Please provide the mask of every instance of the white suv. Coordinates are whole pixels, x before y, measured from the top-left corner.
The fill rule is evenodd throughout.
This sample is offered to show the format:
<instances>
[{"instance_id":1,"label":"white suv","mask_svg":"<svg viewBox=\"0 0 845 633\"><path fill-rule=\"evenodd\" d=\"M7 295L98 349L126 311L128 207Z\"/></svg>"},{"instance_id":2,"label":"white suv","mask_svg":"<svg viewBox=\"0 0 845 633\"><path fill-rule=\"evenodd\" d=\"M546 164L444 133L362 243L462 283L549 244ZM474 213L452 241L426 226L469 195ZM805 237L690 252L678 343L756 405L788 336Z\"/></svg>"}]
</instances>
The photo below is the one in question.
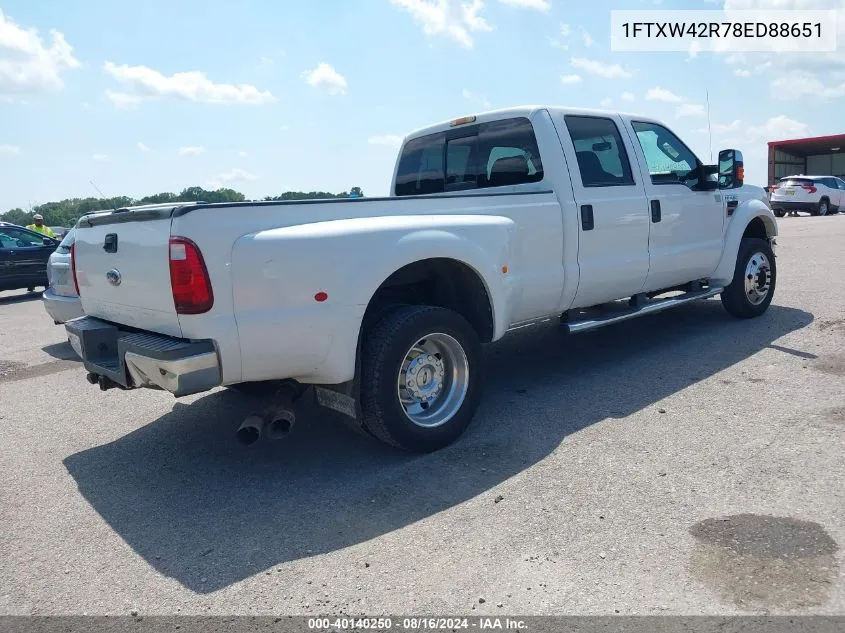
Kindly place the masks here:
<instances>
[{"instance_id":1,"label":"white suv","mask_svg":"<svg viewBox=\"0 0 845 633\"><path fill-rule=\"evenodd\" d=\"M798 211L804 211L814 215L825 215L836 213L845 206L845 181L839 178L831 176L811 176L800 175L782 178L769 188L770 206L777 217L782 217L788 213L796 216Z\"/></svg>"}]
</instances>

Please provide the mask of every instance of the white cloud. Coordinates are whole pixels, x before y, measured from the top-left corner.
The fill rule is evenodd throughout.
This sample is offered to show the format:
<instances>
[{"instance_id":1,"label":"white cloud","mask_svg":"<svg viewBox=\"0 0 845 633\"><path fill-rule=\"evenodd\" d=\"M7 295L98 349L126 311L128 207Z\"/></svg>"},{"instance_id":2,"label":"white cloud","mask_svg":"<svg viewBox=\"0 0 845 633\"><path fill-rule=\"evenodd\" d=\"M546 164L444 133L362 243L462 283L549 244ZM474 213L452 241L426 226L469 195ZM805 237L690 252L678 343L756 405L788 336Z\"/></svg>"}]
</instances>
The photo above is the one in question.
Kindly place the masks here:
<instances>
[{"instance_id":1,"label":"white cloud","mask_svg":"<svg viewBox=\"0 0 845 633\"><path fill-rule=\"evenodd\" d=\"M20 154L20 147L15 145L7 144L0 144L0 154Z\"/></svg>"},{"instance_id":2,"label":"white cloud","mask_svg":"<svg viewBox=\"0 0 845 633\"><path fill-rule=\"evenodd\" d=\"M261 65L265 67L269 67L274 65L274 59L264 56L260 56L259 60Z\"/></svg>"},{"instance_id":3,"label":"white cloud","mask_svg":"<svg viewBox=\"0 0 845 633\"><path fill-rule=\"evenodd\" d=\"M129 109L133 108L142 102L143 98L137 95L121 92L113 91L107 88L104 92L107 99L118 109Z\"/></svg>"},{"instance_id":4,"label":"white cloud","mask_svg":"<svg viewBox=\"0 0 845 633\"><path fill-rule=\"evenodd\" d=\"M500 3L510 6L518 8L534 9L543 12L548 12L551 7L549 0L499 0Z\"/></svg>"},{"instance_id":5,"label":"white cloud","mask_svg":"<svg viewBox=\"0 0 845 633\"><path fill-rule=\"evenodd\" d=\"M601 106L606 108L611 106L613 102L613 100L609 97L608 97L601 100L600 103Z\"/></svg>"},{"instance_id":6,"label":"white cloud","mask_svg":"<svg viewBox=\"0 0 845 633\"><path fill-rule=\"evenodd\" d=\"M772 97L781 100L797 100L809 97L822 100L839 97L845 95L845 81L832 82L830 76L823 81L814 73L802 70L796 70L779 75L772 81L770 88Z\"/></svg>"},{"instance_id":7,"label":"white cloud","mask_svg":"<svg viewBox=\"0 0 845 633\"><path fill-rule=\"evenodd\" d=\"M180 155L194 156L199 155L205 152L205 148L201 146L184 146L180 147L178 151Z\"/></svg>"},{"instance_id":8,"label":"white cloud","mask_svg":"<svg viewBox=\"0 0 845 633\"><path fill-rule=\"evenodd\" d=\"M743 77L743 78L751 76L751 72L745 69L737 69L734 71L734 75L739 77Z\"/></svg>"},{"instance_id":9,"label":"white cloud","mask_svg":"<svg viewBox=\"0 0 845 633\"><path fill-rule=\"evenodd\" d=\"M246 157L248 156L248 152L243 150L239 150L241 151L238 151L238 156L241 157Z\"/></svg>"},{"instance_id":10,"label":"white cloud","mask_svg":"<svg viewBox=\"0 0 845 633\"><path fill-rule=\"evenodd\" d=\"M745 55L741 63L737 55L729 55L725 57L726 63L748 65L753 61L757 62L753 72L758 74L771 69L775 78L771 86L772 94L775 98L787 100L802 97L838 98L845 95L845 48L841 44L845 39L845 0L725 0L725 11L738 10L836 10L836 38L839 44L835 52L795 53L750 53ZM785 90L783 76L795 72L796 90ZM814 92L821 87L822 95Z\"/></svg>"},{"instance_id":11,"label":"white cloud","mask_svg":"<svg viewBox=\"0 0 845 633\"><path fill-rule=\"evenodd\" d=\"M567 50L570 48L565 44L559 40L555 38L549 37L547 35L547 41L551 47L556 49L563 50Z\"/></svg>"},{"instance_id":12,"label":"white cloud","mask_svg":"<svg viewBox=\"0 0 845 633\"><path fill-rule=\"evenodd\" d=\"M243 104L258 105L273 102L275 99L269 91L261 91L251 84L236 84L214 83L202 72L196 71L178 72L168 76L154 69L144 66L118 65L106 60L103 70L119 82L134 89L134 93L130 96L126 93L111 93L115 95L122 95L117 99L129 103L133 98L135 104L143 98L167 97L212 104ZM115 100L107 93L110 99Z\"/></svg>"},{"instance_id":13,"label":"white cloud","mask_svg":"<svg viewBox=\"0 0 845 633\"><path fill-rule=\"evenodd\" d=\"M234 168L226 172L220 173L208 181L208 186L212 189L218 189L230 184L237 182L253 181L258 180L257 176L242 169Z\"/></svg>"},{"instance_id":14,"label":"white cloud","mask_svg":"<svg viewBox=\"0 0 845 633\"><path fill-rule=\"evenodd\" d=\"M702 117L706 116L706 111L704 106L700 104L688 103L683 103L678 108L676 112L676 118L691 117Z\"/></svg>"},{"instance_id":15,"label":"white cloud","mask_svg":"<svg viewBox=\"0 0 845 633\"><path fill-rule=\"evenodd\" d=\"M582 26L579 27L581 33L582 41L586 47L591 47L595 41L586 29Z\"/></svg>"},{"instance_id":16,"label":"white cloud","mask_svg":"<svg viewBox=\"0 0 845 633\"><path fill-rule=\"evenodd\" d=\"M712 124L712 133L721 145L736 146L744 144L763 144L770 141L809 136L810 130L810 125L793 119L785 115L779 115L768 119L760 125L753 125L737 119L727 124ZM706 131L706 127L699 131Z\"/></svg>"},{"instance_id":17,"label":"white cloud","mask_svg":"<svg viewBox=\"0 0 845 633\"><path fill-rule=\"evenodd\" d=\"M384 146L398 148L401 144L403 140L403 136L399 135L386 134L382 135L371 136L368 140L368 144L372 145Z\"/></svg>"},{"instance_id":18,"label":"white cloud","mask_svg":"<svg viewBox=\"0 0 845 633\"><path fill-rule=\"evenodd\" d=\"M623 92L621 96L621 100L628 102L632 102L636 99L635 98L634 94L630 92Z\"/></svg>"},{"instance_id":19,"label":"white cloud","mask_svg":"<svg viewBox=\"0 0 845 633\"><path fill-rule=\"evenodd\" d=\"M466 89L462 89L462 94L463 98L468 100L474 103L482 109L486 110L491 108L491 104L484 95L474 93Z\"/></svg>"},{"instance_id":20,"label":"white cloud","mask_svg":"<svg viewBox=\"0 0 845 633\"><path fill-rule=\"evenodd\" d=\"M147 153L151 151L151 149L142 142L140 140L136 145L139 151Z\"/></svg>"},{"instance_id":21,"label":"white cloud","mask_svg":"<svg viewBox=\"0 0 845 633\"><path fill-rule=\"evenodd\" d=\"M571 29L570 25L565 23L561 23L560 26L560 34L565 37L568 37L571 33Z\"/></svg>"},{"instance_id":22,"label":"white cloud","mask_svg":"<svg viewBox=\"0 0 845 633\"><path fill-rule=\"evenodd\" d=\"M64 71L80 67L80 63L73 55L72 49L61 32L54 29L50 31L51 41L49 45L45 44L36 28L25 29L6 17L0 8L0 94L14 94L35 93L63 88L64 83L62 76Z\"/></svg>"},{"instance_id":23,"label":"white cloud","mask_svg":"<svg viewBox=\"0 0 845 633\"><path fill-rule=\"evenodd\" d=\"M766 122L758 126L751 126L747 131L747 136L761 141L780 140L798 137L804 137L809 135L810 129L809 125L790 118L784 114L778 116L769 118Z\"/></svg>"},{"instance_id":24,"label":"white cloud","mask_svg":"<svg viewBox=\"0 0 845 633\"><path fill-rule=\"evenodd\" d=\"M679 103L683 101L683 98L662 87L656 86L648 90L644 99L651 101L660 101L670 103Z\"/></svg>"},{"instance_id":25,"label":"white cloud","mask_svg":"<svg viewBox=\"0 0 845 633\"><path fill-rule=\"evenodd\" d=\"M582 76L575 74L569 74L567 75L563 75L560 77L561 83L567 85L576 84L582 82Z\"/></svg>"},{"instance_id":26,"label":"white cloud","mask_svg":"<svg viewBox=\"0 0 845 633\"><path fill-rule=\"evenodd\" d=\"M279 130L282 132L286 132L290 130L290 126L285 124L279 127Z\"/></svg>"},{"instance_id":27,"label":"white cloud","mask_svg":"<svg viewBox=\"0 0 845 633\"><path fill-rule=\"evenodd\" d=\"M472 0L468 2L461 2L457 0L389 0L392 4L410 13L414 20L422 26L424 34L429 37L442 36L449 38L467 48L472 48L473 40L470 33L475 32L488 32L494 29L478 14L484 7L482 0Z\"/></svg>"},{"instance_id":28,"label":"white cloud","mask_svg":"<svg viewBox=\"0 0 845 633\"><path fill-rule=\"evenodd\" d=\"M607 78L628 78L632 77L632 73L622 67L618 64L606 64L592 59L572 57L570 62L571 66L575 68L591 74L598 75Z\"/></svg>"},{"instance_id":29,"label":"white cloud","mask_svg":"<svg viewBox=\"0 0 845 633\"><path fill-rule=\"evenodd\" d=\"M304 71L301 76L311 87L322 89L332 95L345 94L347 87L347 80L335 70L334 67L326 63L320 63L313 69Z\"/></svg>"},{"instance_id":30,"label":"white cloud","mask_svg":"<svg viewBox=\"0 0 845 633\"><path fill-rule=\"evenodd\" d=\"M93 161L103 162L108 161L108 156L104 154L95 153L92 157Z\"/></svg>"}]
</instances>

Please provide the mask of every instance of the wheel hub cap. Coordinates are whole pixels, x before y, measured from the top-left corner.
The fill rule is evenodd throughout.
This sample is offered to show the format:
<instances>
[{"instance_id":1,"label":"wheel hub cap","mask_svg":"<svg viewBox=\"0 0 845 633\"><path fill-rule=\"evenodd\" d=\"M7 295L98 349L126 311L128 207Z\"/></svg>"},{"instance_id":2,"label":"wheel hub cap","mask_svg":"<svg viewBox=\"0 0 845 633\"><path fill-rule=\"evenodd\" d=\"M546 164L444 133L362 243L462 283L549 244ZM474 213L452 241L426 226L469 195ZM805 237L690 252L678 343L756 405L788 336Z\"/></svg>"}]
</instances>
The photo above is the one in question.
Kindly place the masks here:
<instances>
[{"instance_id":1,"label":"wheel hub cap","mask_svg":"<svg viewBox=\"0 0 845 633\"><path fill-rule=\"evenodd\" d=\"M767 256L763 253L757 252L750 259L746 267L745 276L745 289L746 295L750 303L754 305L758 305L764 301L768 295L771 287L771 265Z\"/></svg>"},{"instance_id":2,"label":"wheel hub cap","mask_svg":"<svg viewBox=\"0 0 845 633\"><path fill-rule=\"evenodd\" d=\"M418 401L432 401L442 388L445 370L443 361L435 356L429 355L420 355L410 362L405 373L405 383L410 394Z\"/></svg>"},{"instance_id":3,"label":"wheel hub cap","mask_svg":"<svg viewBox=\"0 0 845 633\"><path fill-rule=\"evenodd\" d=\"M411 422L419 426L431 428L444 424L456 414L465 399L469 383L469 362L461 344L451 335L440 333L432 333L418 340L404 356L397 378L397 391L399 400L405 414Z\"/></svg>"}]
</instances>

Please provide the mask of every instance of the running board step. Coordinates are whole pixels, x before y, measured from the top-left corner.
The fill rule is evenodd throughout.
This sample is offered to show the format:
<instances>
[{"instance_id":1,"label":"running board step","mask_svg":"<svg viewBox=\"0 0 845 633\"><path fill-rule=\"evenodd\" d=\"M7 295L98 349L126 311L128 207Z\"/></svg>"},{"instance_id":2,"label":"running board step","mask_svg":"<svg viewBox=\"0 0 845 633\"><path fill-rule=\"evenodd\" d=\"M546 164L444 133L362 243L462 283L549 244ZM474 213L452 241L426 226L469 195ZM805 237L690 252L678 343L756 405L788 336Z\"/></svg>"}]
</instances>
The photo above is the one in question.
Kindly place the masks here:
<instances>
[{"instance_id":1,"label":"running board step","mask_svg":"<svg viewBox=\"0 0 845 633\"><path fill-rule=\"evenodd\" d=\"M569 315L569 319L575 316L575 320L562 320L562 325L571 333L580 333L649 314L653 314L670 308L715 296L723 291L723 287L714 287L709 289L686 293L668 298L653 300L646 303L642 303L637 307L589 318L578 319L576 315Z\"/></svg>"}]
</instances>

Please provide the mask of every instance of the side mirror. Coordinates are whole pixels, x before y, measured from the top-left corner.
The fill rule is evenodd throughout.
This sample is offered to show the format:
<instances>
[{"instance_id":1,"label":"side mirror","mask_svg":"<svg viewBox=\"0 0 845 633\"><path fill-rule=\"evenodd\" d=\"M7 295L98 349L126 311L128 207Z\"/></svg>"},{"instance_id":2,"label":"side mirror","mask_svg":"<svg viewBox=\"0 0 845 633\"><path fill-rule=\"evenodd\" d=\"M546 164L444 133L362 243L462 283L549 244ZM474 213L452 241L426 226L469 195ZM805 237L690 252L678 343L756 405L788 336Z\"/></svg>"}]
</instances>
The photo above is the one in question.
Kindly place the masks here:
<instances>
[{"instance_id":1,"label":"side mirror","mask_svg":"<svg viewBox=\"0 0 845 633\"><path fill-rule=\"evenodd\" d=\"M58 242L57 241L53 239L48 237L44 237L42 241L44 246L54 246L58 244Z\"/></svg>"},{"instance_id":2,"label":"side mirror","mask_svg":"<svg viewBox=\"0 0 845 633\"><path fill-rule=\"evenodd\" d=\"M742 152L733 148L719 151L719 189L730 189L742 187L744 180L744 166Z\"/></svg>"}]
</instances>

